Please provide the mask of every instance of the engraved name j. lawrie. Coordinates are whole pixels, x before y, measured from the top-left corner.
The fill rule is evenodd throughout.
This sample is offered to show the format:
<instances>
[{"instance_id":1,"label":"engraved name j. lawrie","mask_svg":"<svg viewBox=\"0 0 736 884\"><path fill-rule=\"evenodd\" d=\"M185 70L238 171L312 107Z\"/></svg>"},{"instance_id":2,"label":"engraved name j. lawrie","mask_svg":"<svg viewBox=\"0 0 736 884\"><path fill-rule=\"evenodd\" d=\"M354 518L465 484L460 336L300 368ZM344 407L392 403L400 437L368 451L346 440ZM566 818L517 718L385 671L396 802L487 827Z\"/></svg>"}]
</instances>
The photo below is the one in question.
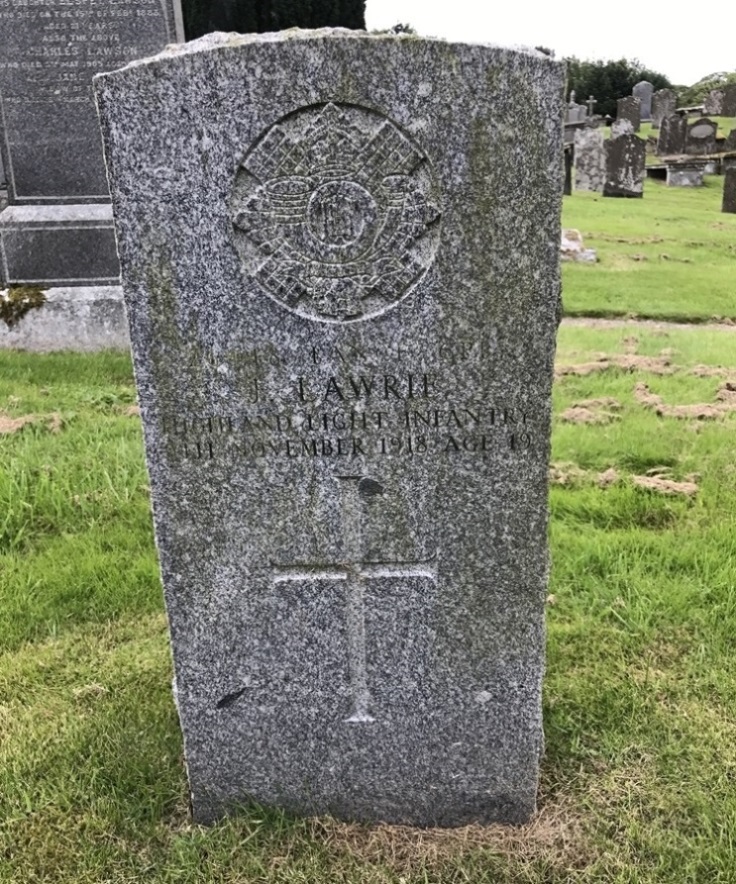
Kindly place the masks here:
<instances>
[{"instance_id":1,"label":"engraved name j. lawrie","mask_svg":"<svg viewBox=\"0 0 736 884\"><path fill-rule=\"evenodd\" d=\"M271 297L295 313L311 319L339 322L370 318L400 301L429 269L439 242L439 188L427 157L408 135L387 117L366 108L329 103L299 109L271 126L246 153L236 175L231 208L235 242L245 272L259 283Z\"/></svg>"},{"instance_id":2,"label":"engraved name j. lawrie","mask_svg":"<svg viewBox=\"0 0 736 884\"><path fill-rule=\"evenodd\" d=\"M367 581L374 579L389 578L393 579L420 578L436 580L435 559L399 561L368 561L362 559L360 547L360 497L383 493L382 486L370 478L358 476L340 476L342 492L345 561L330 564L305 562L286 565L272 563L274 584L303 583L311 581L334 581L346 584L347 592L346 605L347 649L353 708L350 716L345 719L345 723L369 723L375 720L371 712L371 697L368 683L367 666L365 594Z\"/></svg>"}]
</instances>

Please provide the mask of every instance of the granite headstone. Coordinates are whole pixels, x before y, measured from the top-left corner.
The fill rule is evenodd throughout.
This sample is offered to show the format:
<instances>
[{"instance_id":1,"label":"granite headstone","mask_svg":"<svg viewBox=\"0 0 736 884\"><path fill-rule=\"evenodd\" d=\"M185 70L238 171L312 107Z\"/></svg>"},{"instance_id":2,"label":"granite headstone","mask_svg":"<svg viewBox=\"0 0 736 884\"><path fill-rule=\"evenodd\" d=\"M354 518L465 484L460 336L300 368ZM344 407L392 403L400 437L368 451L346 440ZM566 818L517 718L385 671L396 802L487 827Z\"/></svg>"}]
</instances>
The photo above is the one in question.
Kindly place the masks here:
<instances>
[{"instance_id":1,"label":"granite headstone","mask_svg":"<svg viewBox=\"0 0 736 884\"><path fill-rule=\"evenodd\" d=\"M563 66L540 54L359 31L294 31L261 36L213 35L96 79L143 422L158 545L172 638L178 704L195 819L207 823L250 799L300 812L425 825L527 820L534 810L542 745L541 696L547 568L547 477L554 342L559 306L559 219L562 189Z\"/></svg>"},{"instance_id":2,"label":"granite headstone","mask_svg":"<svg viewBox=\"0 0 736 884\"><path fill-rule=\"evenodd\" d=\"M616 120L619 121L625 120L631 123L634 132L638 132L640 128L641 118L641 102L639 98L634 96L627 96L617 100L617 115Z\"/></svg>"},{"instance_id":3,"label":"granite headstone","mask_svg":"<svg viewBox=\"0 0 736 884\"><path fill-rule=\"evenodd\" d=\"M590 191L602 193L605 181L605 163L604 134L601 129L579 129L575 134L575 180L574 185L576 190Z\"/></svg>"},{"instance_id":4,"label":"granite headstone","mask_svg":"<svg viewBox=\"0 0 736 884\"><path fill-rule=\"evenodd\" d=\"M99 128L92 89L92 75L161 50L167 43L183 38L179 0L37 0L22 2L1 0L0 5L0 92L1 144L8 183L9 206L0 216L0 265L7 282L47 285L105 285L119 282L119 270Z\"/></svg>"},{"instance_id":5,"label":"granite headstone","mask_svg":"<svg viewBox=\"0 0 736 884\"><path fill-rule=\"evenodd\" d=\"M736 213L736 168L729 168L725 170L724 177L723 195L722 202L722 212L727 213Z\"/></svg>"},{"instance_id":6,"label":"granite headstone","mask_svg":"<svg viewBox=\"0 0 736 884\"><path fill-rule=\"evenodd\" d=\"M654 92L652 96L652 129L659 129L664 117L675 114L677 98L676 93L670 89L666 88Z\"/></svg>"},{"instance_id":7,"label":"granite headstone","mask_svg":"<svg viewBox=\"0 0 736 884\"><path fill-rule=\"evenodd\" d=\"M687 118L678 114L671 114L663 118L659 132L657 144L657 154L661 156L670 156L683 154L685 149L685 143L687 131Z\"/></svg>"},{"instance_id":8,"label":"granite headstone","mask_svg":"<svg viewBox=\"0 0 736 884\"><path fill-rule=\"evenodd\" d=\"M702 117L687 125L685 141L685 153L689 155L704 155L716 153L717 148L716 144L717 124L713 121L704 117Z\"/></svg>"},{"instance_id":9,"label":"granite headstone","mask_svg":"<svg viewBox=\"0 0 736 884\"><path fill-rule=\"evenodd\" d=\"M641 121L647 121L651 120L652 114L652 100L654 88L652 83L648 81L640 81L632 88L632 95L640 100L641 104L640 109L640 117Z\"/></svg>"},{"instance_id":10,"label":"granite headstone","mask_svg":"<svg viewBox=\"0 0 736 884\"><path fill-rule=\"evenodd\" d=\"M604 197L626 197L637 198L643 196L643 184L645 176L645 169L646 147L644 140L633 134L623 134L605 141L606 163L606 175L603 192Z\"/></svg>"}]
</instances>

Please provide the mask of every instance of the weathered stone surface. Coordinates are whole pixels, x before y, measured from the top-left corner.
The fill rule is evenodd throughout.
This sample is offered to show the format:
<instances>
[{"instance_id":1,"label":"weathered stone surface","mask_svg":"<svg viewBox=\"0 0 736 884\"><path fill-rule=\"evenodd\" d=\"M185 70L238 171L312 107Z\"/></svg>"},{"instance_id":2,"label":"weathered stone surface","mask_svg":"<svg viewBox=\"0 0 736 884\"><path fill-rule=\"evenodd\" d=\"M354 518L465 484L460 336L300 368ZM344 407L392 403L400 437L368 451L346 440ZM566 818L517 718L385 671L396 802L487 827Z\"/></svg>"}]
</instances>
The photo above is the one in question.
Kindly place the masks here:
<instances>
[{"instance_id":1,"label":"weathered stone surface","mask_svg":"<svg viewBox=\"0 0 736 884\"><path fill-rule=\"evenodd\" d=\"M129 349L130 344L122 291L120 286L105 285L98 287L53 287L42 291L42 304L28 311L19 321L9 326L0 321L0 348L46 352L64 350L87 351L98 351L104 349Z\"/></svg>"},{"instance_id":2,"label":"weathered stone surface","mask_svg":"<svg viewBox=\"0 0 736 884\"><path fill-rule=\"evenodd\" d=\"M732 152L736 151L736 129L732 129L726 137L723 146L723 150L726 152Z\"/></svg>"},{"instance_id":3,"label":"weathered stone surface","mask_svg":"<svg viewBox=\"0 0 736 884\"><path fill-rule=\"evenodd\" d=\"M250 798L301 812L427 824L526 820L534 810L540 752L550 395L559 288L559 216L562 187L562 65L537 55L431 40L340 31L290 32L260 36L214 35L96 80L111 183L175 664L177 698L196 820L211 821Z\"/></svg>"},{"instance_id":4,"label":"weathered stone surface","mask_svg":"<svg viewBox=\"0 0 736 884\"><path fill-rule=\"evenodd\" d=\"M671 115L676 114L677 96L674 90L665 88L654 92L652 96L652 129L659 129L664 118Z\"/></svg>"},{"instance_id":5,"label":"weathered stone surface","mask_svg":"<svg viewBox=\"0 0 736 884\"><path fill-rule=\"evenodd\" d=\"M32 217L24 239L24 275L53 286L58 275L52 270L56 260L65 267L62 278L79 280L80 285L95 284L100 278L120 280L112 224L108 218L106 236L99 234L102 245L98 250L85 231L77 241L74 230L87 231L96 225L95 204L109 203L104 161L92 88L92 75L161 50L167 43L183 37L179 0L37 0L21 3L5 0L0 6L0 93L2 116L0 147L7 176L9 205L57 210L42 238ZM14 266L19 261L17 217L11 221L1 213L0 218L0 262ZM5 282L21 282L11 271Z\"/></svg>"},{"instance_id":6,"label":"weathered stone surface","mask_svg":"<svg viewBox=\"0 0 736 884\"><path fill-rule=\"evenodd\" d=\"M590 263L597 263L597 254L595 250L585 248L582 235L579 230L570 228L563 228L561 231L561 260L565 262Z\"/></svg>"},{"instance_id":7,"label":"weathered stone surface","mask_svg":"<svg viewBox=\"0 0 736 884\"><path fill-rule=\"evenodd\" d=\"M686 162L680 162L668 164L666 182L668 186L679 187L694 187L703 186L703 182L705 170L705 163L694 161L690 163Z\"/></svg>"},{"instance_id":8,"label":"weathered stone surface","mask_svg":"<svg viewBox=\"0 0 736 884\"><path fill-rule=\"evenodd\" d=\"M716 144L717 124L712 120L705 118L700 118L687 125L685 143L685 153L691 155L699 155L712 154L716 152Z\"/></svg>"},{"instance_id":9,"label":"weathered stone surface","mask_svg":"<svg viewBox=\"0 0 736 884\"><path fill-rule=\"evenodd\" d=\"M618 119L612 122L611 127L611 137L615 138L621 135L633 134L635 130L634 124L629 119L623 118L622 119Z\"/></svg>"},{"instance_id":10,"label":"weathered stone surface","mask_svg":"<svg viewBox=\"0 0 736 884\"><path fill-rule=\"evenodd\" d=\"M736 168L727 168L724 174L724 181L722 205L722 212L727 213L736 213Z\"/></svg>"},{"instance_id":11,"label":"weathered stone surface","mask_svg":"<svg viewBox=\"0 0 736 884\"><path fill-rule=\"evenodd\" d=\"M616 121L628 120L633 127L633 132L638 132L640 128L641 118L641 103L640 99L634 96L628 96L617 100L617 114Z\"/></svg>"},{"instance_id":12,"label":"weathered stone surface","mask_svg":"<svg viewBox=\"0 0 736 884\"><path fill-rule=\"evenodd\" d=\"M727 117L736 117L736 83L731 83L723 86L723 96L721 110L721 115Z\"/></svg>"},{"instance_id":13,"label":"weathered stone surface","mask_svg":"<svg viewBox=\"0 0 736 884\"><path fill-rule=\"evenodd\" d=\"M606 163L606 180L604 186L603 195L607 197L641 197L643 193L643 184L645 176L645 165L646 149L645 142L635 134L625 134L605 141Z\"/></svg>"},{"instance_id":14,"label":"weathered stone surface","mask_svg":"<svg viewBox=\"0 0 736 884\"><path fill-rule=\"evenodd\" d=\"M572 195L572 172L574 161L574 149L573 145L566 145L564 152L564 174L563 195Z\"/></svg>"},{"instance_id":15,"label":"weathered stone surface","mask_svg":"<svg viewBox=\"0 0 736 884\"><path fill-rule=\"evenodd\" d=\"M575 189L598 192L602 193L605 181L605 163L604 134L602 130L596 129L583 129L577 131L575 135Z\"/></svg>"},{"instance_id":16,"label":"weathered stone surface","mask_svg":"<svg viewBox=\"0 0 736 884\"><path fill-rule=\"evenodd\" d=\"M714 89L709 92L704 101L703 109L705 116L717 116L722 114L723 100L724 94L723 89Z\"/></svg>"},{"instance_id":17,"label":"weathered stone surface","mask_svg":"<svg viewBox=\"0 0 736 884\"><path fill-rule=\"evenodd\" d=\"M641 81L634 85L632 91L632 95L640 100L640 121L649 121L652 117L652 100L654 89L653 84L648 81Z\"/></svg>"},{"instance_id":18,"label":"weathered stone surface","mask_svg":"<svg viewBox=\"0 0 736 884\"><path fill-rule=\"evenodd\" d=\"M684 153L687 128L687 118L678 114L665 116L662 120L657 143L657 153L661 156L667 156L676 155Z\"/></svg>"}]
</instances>

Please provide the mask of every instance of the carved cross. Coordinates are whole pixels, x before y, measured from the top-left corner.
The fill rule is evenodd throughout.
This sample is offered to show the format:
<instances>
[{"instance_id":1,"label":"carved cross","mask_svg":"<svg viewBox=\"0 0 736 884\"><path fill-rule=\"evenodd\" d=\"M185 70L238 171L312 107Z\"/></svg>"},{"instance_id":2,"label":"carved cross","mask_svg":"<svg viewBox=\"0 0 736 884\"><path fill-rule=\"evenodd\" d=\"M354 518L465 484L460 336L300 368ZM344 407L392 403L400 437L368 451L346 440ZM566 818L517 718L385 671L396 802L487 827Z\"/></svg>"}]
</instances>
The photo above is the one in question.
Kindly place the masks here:
<instances>
[{"instance_id":1,"label":"carved cross","mask_svg":"<svg viewBox=\"0 0 736 884\"><path fill-rule=\"evenodd\" d=\"M588 111L588 115L591 116L593 115L595 105L597 104L597 100L591 95L586 102L586 104Z\"/></svg>"},{"instance_id":2,"label":"carved cross","mask_svg":"<svg viewBox=\"0 0 736 884\"><path fill-rule=\"evenodd\" d=\"M436 580L436 570L431 560L377 561L363 559L361 553L360 498L383 493L383 486L371 479L359 476L340 476L343 510L343 538L344 560L336 563L295 563L289 566L274 565L274 583L301 583L318 580L332 581L346 584L347 607L346 614L349 670L353 700L353 712L345 721L349 723L367 723L375 720L370 713L371 700L367 677L366 629L365 618L365 591L367 582L373 579L386 578L396 579L419 577Z\"/></svg>"}]
</instances>

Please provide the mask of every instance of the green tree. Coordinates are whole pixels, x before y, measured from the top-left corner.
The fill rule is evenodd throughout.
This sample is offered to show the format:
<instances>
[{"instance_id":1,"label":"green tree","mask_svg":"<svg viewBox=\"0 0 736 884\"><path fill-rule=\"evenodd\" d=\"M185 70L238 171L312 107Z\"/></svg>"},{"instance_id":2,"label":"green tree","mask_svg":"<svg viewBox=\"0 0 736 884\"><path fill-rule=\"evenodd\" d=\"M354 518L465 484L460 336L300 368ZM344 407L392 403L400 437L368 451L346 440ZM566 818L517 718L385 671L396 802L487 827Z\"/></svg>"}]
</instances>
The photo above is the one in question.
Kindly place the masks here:
<instances>
[{"instance_id":1,"label":"green tree","mask_svg":"<svg viewBox=\"0 0 736 884\"><path fill-rule=\"evenodd\" d=\"M721 72L710 74L698 81L690 87L684 88L678 93L679 99L679 105L684 107L701 105L711 90L723 88L726 84L736 83L736 71L732 72Z\"/></svg>"},{"instance_id":2,"label":"green tree","mask_svg":"<svg viewBox=\"0 0 736 884\"><path fill-rule=\"evenodd\" d=\"M309 28L328 27L344 27L354 29L365 29L365 0L182 0L187 39L193 39L213 31L233 31L242 33L275 31L295 27Z\"/></svg>"},{"instance_id":3,"label":"green tree","mask_svg":"<svg viewBox=\"0 0 736 884\"><path fill-rule=\"evenodd\" d=\"M584 103L591 94L597 101L595 113L616 117L617 99L631 95L633 86L640 81L645 80L651 82L655 90L672 87L669 79L664 75L646 68L637 60L620 59L615 61L583 61L574 57L566 58L568 73L568 91L575 90L577 103Z\"/></svg>"}]
</instances>

